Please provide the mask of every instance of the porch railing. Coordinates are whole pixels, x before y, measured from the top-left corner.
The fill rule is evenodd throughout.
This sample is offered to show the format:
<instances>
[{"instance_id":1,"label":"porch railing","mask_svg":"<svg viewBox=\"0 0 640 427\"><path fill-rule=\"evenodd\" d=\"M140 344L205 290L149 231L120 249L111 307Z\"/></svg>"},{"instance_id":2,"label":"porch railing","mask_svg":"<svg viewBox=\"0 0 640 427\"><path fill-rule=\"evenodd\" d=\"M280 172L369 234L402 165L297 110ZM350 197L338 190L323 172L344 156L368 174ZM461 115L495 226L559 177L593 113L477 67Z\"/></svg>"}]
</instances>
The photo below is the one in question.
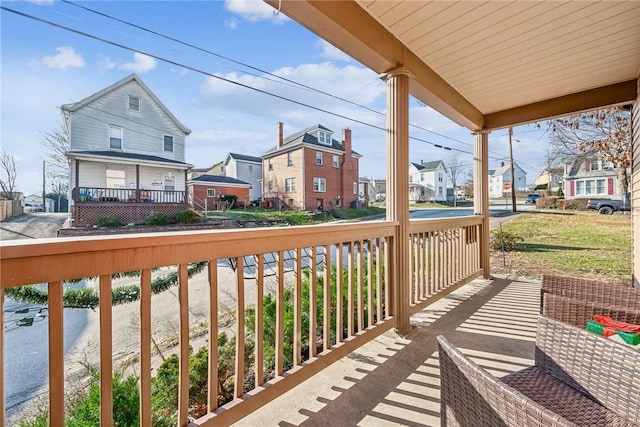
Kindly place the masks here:
<instances>
[{"instance_id":1,"label":"porch railing","mask_svg":"<svg viewBox=\"0 0 640 427\"><path fill-rule=\"evenodd\" d=\"M214 230L195 234L190 232L110 237L50 239L32 242L2 241L0 256L0 302L6 289L28 284L46 283L48 288L49 402L50 426L63 426L65 401L63 308L71 303L65 297L64 281L80 277L96 277L99 296L100 344L101 425L113 425L112 381L113 365L112 302L124 296L112 291L115 273L138 271L137 292L129 292L127 298L139 299L140 344L139 351L140 420L143 427L152 425L151 390L152 294L155 290L156 269L168 266L176 272L179 316L177 354L179 358L178 426L189 425L189 331L189 286L198 275L208 281L208 292L197 296L208 300L208 396L206 414L193 421L191 425L228 425L263 405L395 325L394 311L396 291L389 279L397 236L397 222L376 221L366 223L241 230ZM412 304L415 308L439 292L446 293L450 287L478 274L479 247L477 237L482 218L411 222L412 272ZM218 333L224 330L235 337L234 387L232 401L218 407ZM224 326L219 322L221 287L234 295L235 323ZM275 321L268 326L262 301L269 296L275 301ZM0 337L0 380L4 383L4 340ZM268 367L265 361L265 348L273 344L275 359ZM284 330L287 309L293 312L293 331ZM253 309L253 323L248 325L246 314L249 307ZM250 353L256 364L249 368L244 359ZM197 264L206 268L200 273L192 274ZM273 342L266 340L267 329L273 333ZM0 409L4 415L4 394Z\"/></svg>"},{"instance_id":2,"label":"porch railing","mask_svg":"<svg viewBox=\"0 0 640 427\"><path fill-rule=\"evenodd\" d=\"M185 191L136 189L113 188L91 187L75 187L72 192L72 197L75 203L92 202L102 202L111 203L115 202L124 203L187 203Z\"/></svg>"}]
</instances>

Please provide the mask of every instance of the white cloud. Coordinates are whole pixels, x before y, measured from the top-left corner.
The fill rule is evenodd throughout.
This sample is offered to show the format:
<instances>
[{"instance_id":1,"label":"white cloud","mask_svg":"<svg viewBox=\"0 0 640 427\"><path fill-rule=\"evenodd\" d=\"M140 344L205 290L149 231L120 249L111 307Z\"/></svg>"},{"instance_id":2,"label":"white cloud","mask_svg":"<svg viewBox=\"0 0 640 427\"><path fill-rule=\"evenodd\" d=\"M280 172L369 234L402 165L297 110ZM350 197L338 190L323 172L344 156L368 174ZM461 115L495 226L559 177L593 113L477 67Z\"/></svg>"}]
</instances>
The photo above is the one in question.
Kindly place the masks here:
<instances>
[{"instance_id":1,"label":"white cloud","mask_svg":"<svg viewBox=\"0 0 640 427\"><path fill-rule=\"evenodd\" d=\"M54 0L27 0L27 2L40 6L49 6L54 4Z\"/></svg>"},{"instance_id":2,"label":"white cloud","mask_svg":"<svg viewBox=\"0 0 640 427\"><path fill-rule=\"evenodd\" d=\"M120 68L124 70L130 70L136 73L143 74L157 67L157 62L155 58L136 52L134 55L133 62L123 64Z\"/></svg>"},{"instance_id":3,"label":"white cloud","mask_svg":"<svg viewBox=\"0 0 640 427\"><path fill-rule=\"evenodd\" d=\"M280 13L276 14L275 9L263 1L261 0L225 0L225 6L228 11L239 15L249 22L267 21L271 21L279 24L289 19L284 14Z\"/></svg>"},{"instance_id":4,"label":"white cloud","mask_svg":"<svg viewBox=\"0 0 640 427\"><path fill-rule=\"evenodd\" d=\"M116 68L117 66L117 62L116 62L110 58L105 56L106 57L103 57L99 63L99 66L104 69L111 70Z\"/></svg>"},{"instance_id":5,"label":"white cloud","mask_svg":"<svg viewBox=\"0 0 640 427\"><path fill-rule=\"evenodd\" d=\"M43 57L42 62L47 66L56 69L77 68L85 67L85 62L82 56L71 47L63 46L55 49L59 54Z\"/></svg>"},{"instance_id":6,"label":"white cloud","mask_svg":"<svg viewBox=\"0 0 640 427\"><path fill-rule=\"evenodd\" d=\"M321 49L320 57L326 59L332 60L347 61L352 61L351 57L323 39L319 39L315 44L315 47Z\"/></svg>"},{"instance_id":7,"label":"white cloud","mask_svg":"<svg viewBox=\"0 0 640 427\"><path fill-rule=\"evenodd\" d=\"M225 21L225 25L230 28L234 30L237 29L238 23L237 19L233 18L232 19Z\"/></svg>"}]
</instances>

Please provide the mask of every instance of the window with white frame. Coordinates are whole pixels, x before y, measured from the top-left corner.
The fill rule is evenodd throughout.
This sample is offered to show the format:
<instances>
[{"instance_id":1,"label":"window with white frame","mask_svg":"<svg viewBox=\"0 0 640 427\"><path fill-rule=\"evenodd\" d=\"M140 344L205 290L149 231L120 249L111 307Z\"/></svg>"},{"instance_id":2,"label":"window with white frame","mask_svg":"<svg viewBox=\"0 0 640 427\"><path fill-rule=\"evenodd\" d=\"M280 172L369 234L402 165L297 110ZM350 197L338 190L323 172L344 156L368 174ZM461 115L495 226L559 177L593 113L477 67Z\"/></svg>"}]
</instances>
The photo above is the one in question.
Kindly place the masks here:
<instances>
[{"instance_id":1,"label":"window with white frame","mask_svg":"<svg viewBox=\"0 0 640 427\"><path fill-rule=\"evenodd\" d=\"M163 138L163 150L166 152L173 152L174 150L174 137L169 135L164 135Z\"/></svg>"},{"instance_id":2,"label":"window with white frame","mask_svg":"<svg viewBox=\"0 0 640 427\"><path fill-rule=\"evenodd\" d=\"M253 165L248 165L248 170L249 174L252 174L253 172Z\"/></svg>"},{"instance_id":3,"label":"window with white frame","mask_svg":"<svg viewBox=\"0 0 640 427\"><path fill-rule=\"evenodd\" d=\"M586 181L585 182L585 193L588 194L594 194L594 181L592 180L588 180Z\"/></svg>"},{"instance_id":4,"label":"window with white frame","mask_svg":"<svg viewBox=\"0 0 640 427\"><path fill-rule=\"evenodd\" d=\"M125 188L125 169L114 169L110 168L106 170L106 188Z\"/></svg>"},{"instance_id":5,"label":"window with white frame","mask_svg":"<svg viewBox=\"0 0 640 427\"><path fill-rule=\"evenodd\" d=\"M288 154L287 152L287 166L292 166L293 164L293 152L289 152Z\"/></svg>"},{"instance_id":6,"label":"window with white frame","mask_svg":"<svg viewBox=\"0 0 640 427\"><path fill-rule=\"evenodd\" d=\"M289 193L291 192L295 192L295 178L286 178L285 181L285 192Z\"/></svg>"},{"instance_id":7,"label":"window with white frame","mask_svg":"<svg viewBox=\"0 0 640 427\"><path fill-rule=\"evenodd\" d=\"M440 172L438 174L438 180L439 182L443 182L443 174L444 173Z\"/></svg>"},{"instance_id":8,"label":"window with white frame","mask_svg":"<svg viewBox=\"0 0 640 427\"><path fill-rule=\"evenodd\" d=\"M605 194L605 179L598 179L596 182L596 190L598 194Z\"/></svg>"},{"instance_id":9,"label":"window with white frame","mask_svg":"<svg viewBox=\"0 0 640 427\"><path fill-rule=\"evenodd\" d=\"M140 97L129 95L128 96L128 110L131 111L136 112L140 112Z\"/></svg>"},{"instance_id":10,"label":"window with white frame","mask_svg":"<svg viewBox=\"0 0 640 427\"><path fill-rule=\"evenodd\" d=\"M576 181L576 195L584 195L585 193L585 182L583 181Z\"/></svg>"},{"instance_id":11,"label":"window with white frame","mask_svg":"<svg viewBox=\"0 0 640 427\"><path fill-rule=\"evenodd\" d=\"M321 143L325 144L330 145L332 141L331 140L331 135L327 132L319 131L318 136L318 141Z\"/></svg>"},{"instance_id":12,"label":"window with white frame","mask_svg":"<svg viewBox=\"0 0 640 427\"><path fill-rule=\"evenodd\" d=\"M420 182L424 182L425 180L425 176L424 174L420 174Z\"/></svg>"},{"instance_id":13,"label":"window with white frame","mask_svg":"<svg viewBox=\"0 0 640 427\"><path fill-rule=\"evenodd\" d=\"M269 171L273 170L273 162L271 158L269 158L268 161L268 169Z\"/></svg>"},{"instance_id":14,"label":"window with white frame","mask_svg":"<svg viewBox=\"0 0 640 427\"><path fill-rule=\"evenodd\" d=\"M590 170L592 171L596 171L601 169L601 161L599 160L591 160L590 165Z\"/></svg>"},{"instance_id":15,"label":"window with white frame","mask_svg":"<svg viewBox=\"0 0 640 427\"><path fill-rule=\"evenodd\" d=\"M339 168L339 157L337 155L333 155L333 167L335 168Z\"/></svg>"},{"instance_id":16,"label":"window with white frame","mask_svg":"<svg viewBox=\"0 0 640 427\"><path fill-rule=\"evenodd\" d=\"M323 178L314 177L313 180L313 191L316 192L322 192L322 193L326 192L326 180L327 179Z\"/></svg>"},{"instance_id":17,"label":"window with white frame","mask_svg":"<svg viewBox=\"0 0 640 427\"><path fill-rule=\"evenodd\" d=\"M588 180L579 180L575 181L576 195L607 195L606 179L590 179Z\"/></svg>"},{"instance_id":18,"label":"window with white frame","mask_svg":"<svg viewBox=\"0 0 640 427\"><path fill-rule=\"evenodd\" d=\"M274 184L272 180L270 181L268 181L268 190L269 192L273 192L274 188Z\"/></svg>"},{"instance_id":19,"label":"window with white frame","mask_svg":"<svg viewBox=\"0 0 640 427\"><path fill-rule=\"evenodd\" d=\"M323 165L323 153L319 151L317 151L316 154L316 165Z\"/></svg>"},{"instance_id":20,"label":"window with white frame","mask_svg":"<svg viewBox=\"0 0 640 427\"><path fill-rule=\"evenodd\" d=\"M213 189L209 188L208 190L207 188L207 197L215 197L215 189Z\"/></svg>"},{"instance_id":21,"label":"window with white frame","mask_svg":"<svg viewBox=\"0 0 640 427\"><path fill-rule=\"evenodd\" d=\"M114 126L109 126L109 148L112 149L121 150L123 147L123 128Z\"/></svg>"},{"instance_id":22,"label":"window with white frame","mask_svg":"<svg viewBox=\"0 0 640 427\"><path fill-rule=\"evenodd\" d=\"M353 194L356 195L358 194L358 184L357 182L353 182Z\"/></svg>"}]
</instances>

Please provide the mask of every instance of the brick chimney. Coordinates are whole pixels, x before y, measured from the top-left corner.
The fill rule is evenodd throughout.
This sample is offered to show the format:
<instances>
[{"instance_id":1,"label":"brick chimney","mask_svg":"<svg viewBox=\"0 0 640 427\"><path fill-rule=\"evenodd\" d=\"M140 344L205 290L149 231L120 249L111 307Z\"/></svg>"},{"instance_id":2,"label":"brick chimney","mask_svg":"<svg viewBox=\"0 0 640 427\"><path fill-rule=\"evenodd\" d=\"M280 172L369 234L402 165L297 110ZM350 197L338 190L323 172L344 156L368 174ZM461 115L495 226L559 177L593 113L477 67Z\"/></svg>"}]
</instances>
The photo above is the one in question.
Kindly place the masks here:
<instances>
[{"instance_id":1,"label":"brick chimney","mask_svg":"<svg viewBox=\"0 0 640 427\"><path fill-rule=\"evenodd\" d=\"M345 161L349 161L352 155L352 148L351 129L347 128L342 130L342 143L343 149L345 153L344 155L345 157Z\"/></svg>"},{"instance_id":2,"label":"brick chimney","mask_svg":"<svg viewBox=\"0 0 640 427\"><path fill-rule=\"evenodd\" d=\"M277 127L277 148L280 148L283 144L283 124L282 122L278 122Z\"/></svg>"}]
</instances>

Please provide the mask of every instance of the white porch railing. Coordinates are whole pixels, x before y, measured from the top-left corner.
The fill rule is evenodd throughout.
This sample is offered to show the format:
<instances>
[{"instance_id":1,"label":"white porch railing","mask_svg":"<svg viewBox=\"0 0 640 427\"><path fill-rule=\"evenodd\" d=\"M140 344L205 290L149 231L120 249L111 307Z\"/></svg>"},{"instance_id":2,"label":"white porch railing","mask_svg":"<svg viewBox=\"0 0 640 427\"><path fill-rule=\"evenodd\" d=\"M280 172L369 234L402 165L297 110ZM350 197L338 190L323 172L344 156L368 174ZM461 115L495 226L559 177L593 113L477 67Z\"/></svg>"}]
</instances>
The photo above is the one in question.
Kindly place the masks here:
<instances>
[{"instance_id":1,"label":"white porch railing","mask_svg":"<svg viewBox=\"0 0 640 427\"><path fill-rule=\"evenodd\" d=\"M7 288L28 284L48 283L49 402L50 426L64 426L65 370L63 336L64 281L80 277L99 277L101 425L113 425L112 381L113 367L112 301L113 273L139 271L139 302L140 336L139 360L140 384L140 418L142 426L152 426L151 390L152 269L177 265L179 308L178 342L179 372L178 425L227 425L253 411L395 325L395 289L389 279L398 223L380 221L366 223L241 230L224 230L84 238L50 239L31 242L17 241L3 242L0 257L0 298ZM416 308L459 283L480 275L478 234L483 218L459 218L450 220L413 221L410 225L412 254L412 307ZM208 340L209 368L207 414L191 421L189 411L189 265L200 262L207 264L208 294L198 297L208 299ZM236 339L233 400L218 408L218 333L223 329L218 323L220 282L219 262L227 260L234 268L235 323L230 327ZM265 366L265 315L262 304L248 303L245 294L249 290L256 295L255 301L262 301L267 294L276 300L275 340L275 361L273 366ZM250 341L254 342L255 381L245 382L245 355ZM288 339L285 335L285 307L288 303L293 307L293 333ZM266 287L265 271L272 260L275 289ZM248 332L245 314L250 305L254 311L253 333ZM4 360L0 357L0 380L4 382ZM4 340L0 336L0 355L4 353ZM308 317L310 323L303 329L303 317ZM0 407L4 415L4 397L2 393ZM303 305L308 306L308 313L303 312ZM284 348L293 348L288 355Z\"/></svg>"}]
</instances>

